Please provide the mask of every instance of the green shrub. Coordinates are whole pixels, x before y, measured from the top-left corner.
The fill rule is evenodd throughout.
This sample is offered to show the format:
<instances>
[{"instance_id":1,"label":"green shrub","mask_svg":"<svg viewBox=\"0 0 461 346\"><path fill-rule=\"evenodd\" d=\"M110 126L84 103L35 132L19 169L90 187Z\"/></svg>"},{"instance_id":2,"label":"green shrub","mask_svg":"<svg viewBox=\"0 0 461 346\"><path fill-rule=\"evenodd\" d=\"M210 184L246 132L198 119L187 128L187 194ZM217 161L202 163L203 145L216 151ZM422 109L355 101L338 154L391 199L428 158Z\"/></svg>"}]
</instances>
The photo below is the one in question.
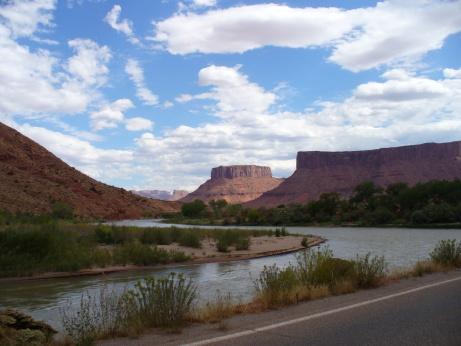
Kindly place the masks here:
<instances>
[{"instance_id":1,"label":"green shrub","mask_svg":"<svg viewBox=\"0 0 461 346\"><path fill-rule=\"evenodd\" d=\"M230 246L235 246L236 250L247 250L250 246L250 235L259 234L257 233L249 233L248 231L234 230L226 230L221 232L217 232L213 234L216 238L217 243L216 244L217 250L220 252L227 252ZM259 233L261 235L264 233Z\"/></svg>"},{"instance_id":2,"label":"green shrub","mask_svg":"<svg viewBox=\"0 0 461 346\"><path fill-rule=\"evenodd\" d=\"M183 216L192 218L196 218L201 216L206 209L206 206L204 202L200 200L197 199L192 202L188 203L184 203L181 208L181 212Z\"/></svg>"},{"instance_id":3,"label":"green shrub","mask_svg":"<svg viewBox=\"0 0 461 346\"><path fill-rule=\"evenodd\" d=\"M220 252L228 252L229 250L228 248L230 244L228 242L227 238L223 237L219 237L221 238L218 238L216 243L217 249Z\"/></svg>"},{"instance_id":4,"label":"green shrub","mask_svg":"<svg viewBox=\"0 0 461 346\"><path fill-rule=\"evenodd\" d=\"M371 257L371 253L367 253L366 255L362 256L357 255L354 264L355 273L358 287L363 288L367 288L372 287L377 285L379 279L385 276L386 265L384 257Z\"/></svg>"},{"instance_id":5,"label":"green shrub","mask_svg":"<svg viewBox=\"0 0 461 346\"><path fill-rule=\"evenodd\" d=\"M263 296L272 304L276 305L285 301L284 297L290 293L295 288L300 285L297 274L291 265L284 269L281 269L275 264L271 266L265 266L260 274L259 278L254 283L258 295Z\"/></svg>"},{"instance_id":6,"label":"green shrub","mask_svg":"<svg viewBox=\"0 0 461 346\"><path fill-rule=\"evenodd\" d=\"M168 277L159 279L152 277L143 280L136 283L133 289L127 291L124 298L134 312L134 318L141 318L146 327L170 327L184 323L185 317L191 310L197 298L197 291L196 287L190 279L186 279L184 276L171 273Z\"/></svg>"},{"instance_id":7,"label":"green shrub","mask_svg":"<svg viewBox=\"0 0 461 346\"><path fill-rule=\"evenodd\" d=\"M122 298L125 293L107 289L107 287L102 287L98 296L90 296L87 292L81 297L79 306L77 309L69 302L68 306L60 310L61 321L65 332L77 346L84 345L93 345L96 339L109 336L115 336L123 333L128 323L126 310L127 306L123 306Z\"/></svg>"},{"instance_id":8,"label":"green shrub","mask_svg":"<svg viewBox=\"0 0 461 346\"><path fill-rule=\"evenodd\" d=\"M301 242L301 246L305 247L306 248L307 248L309 244L308 239L307 237L303 237Z\"/></svg>"},{"instance_id":9,"label":"green shrub","mask_svg":"<svg viewBox=\"0 0 461 346\"><path fill-rule=\"evenodd\" d=\"M181 275L177 276L172 272L168 277L159 279L152 277L137 282L133 288L120 292L109 290L105 287L100 290L98 298L88 294L82 295L78 309L70 305L60 310L62 324L66 333L76 345L92 345L98 339L110 337L131 335L139 332L146 328L157 327L171 327L179 325L185 322L186 315L190 313L197 297L196 287L191 280L187 280Z\"/></svg>"},{"instance_id":10,"label":"green shrub","mask_svg":"<svg viewBox=\"0 0 461 346\"><path fill-rule=\"evenodd\" d=\"M248 237L240 237L236 243L235 246L236 250L248 250L250 246L250 238Z\"/></svg>"},{"instance_id":11,"label":"green shrub","mask_svg":"<svg viewBox=\"0 0 461 346\"><path fill-rule=\"evenodd\" d=\"M461 265L461 241L457 243L455 239L450 240L441 240L430 254L430 257L433 262L446 266L457 266Z\"/></svg>"},{"instance_id":12,"label":"green shrub","mask_svg":"<svg viewBox=\"0 0 461 346\"><path fill-rule=\"evenodd\" d=\"M137 240L130 242L119 246L114 249L114 259L115 263L124 265L128 264L143 265L153 265L157 264L162 263L162 264L170 262L172 258L171 252L156 247L152 247L141 243ZM179 258L176 252L175 258Z\"/></svg>"},{"instance_id":13,"label":"green shrub","mask_svg":"<svg viewBox=\"0 0 461 346\"><path fill-rule=\"evenodd\" d=\"M329 247L325 246L317 249L312 249L310 248L300 252L296 256L296 272L298 276L300 282L307 286L307 285L311 285L315 286L320 285L326 283L325 281L329 281L330 273L324 273L322 267L323 263L332 259L333 257L333 253Z\"/></svg>"},{"instance_id":14,"label":"green shrub","mask_svg":"<svg viewBox=\"0 0 461 346\"><path fill-rule=\"evenodd\" d=\"M196 232L187 230L189 231L187 231L182 232L182 233L178 240L178 243L183 246L197 248L201 248L201 240L199 234Z\"/></svg>"}]
</instances>

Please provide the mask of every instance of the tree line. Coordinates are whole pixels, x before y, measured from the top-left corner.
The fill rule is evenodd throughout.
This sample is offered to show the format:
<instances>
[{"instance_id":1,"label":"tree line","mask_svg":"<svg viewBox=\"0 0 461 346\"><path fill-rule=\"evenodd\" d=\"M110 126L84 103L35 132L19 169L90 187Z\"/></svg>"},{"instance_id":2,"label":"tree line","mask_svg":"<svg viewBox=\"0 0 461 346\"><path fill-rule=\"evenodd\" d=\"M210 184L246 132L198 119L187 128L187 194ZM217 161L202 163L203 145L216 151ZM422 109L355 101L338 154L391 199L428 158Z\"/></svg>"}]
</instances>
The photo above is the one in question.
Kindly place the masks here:
<instances>
[{"instance_id":1,"label":"tree line","mask_svg":"<svg viewBox=\"0 0 461 346\"><path fill-rule=\"evenodd\" d=\"M228 204L225 200L211 201L207 205L199 200L183 204L180 217L184 219L206 219L212 223L258 225L298 225L321 224L386 225L390 224L409 225L423 225L461 223L461 179L453 181L432 181L411 186L405 183L396 183L383 188L370 181L363 182L356 187L350 196L344 197L335 192L323 193L316 199L303 204L297 203L286 205L280 205L274 208L261 207L257 208L248 208L239 204Z\"/></svg>"}]
</instances>

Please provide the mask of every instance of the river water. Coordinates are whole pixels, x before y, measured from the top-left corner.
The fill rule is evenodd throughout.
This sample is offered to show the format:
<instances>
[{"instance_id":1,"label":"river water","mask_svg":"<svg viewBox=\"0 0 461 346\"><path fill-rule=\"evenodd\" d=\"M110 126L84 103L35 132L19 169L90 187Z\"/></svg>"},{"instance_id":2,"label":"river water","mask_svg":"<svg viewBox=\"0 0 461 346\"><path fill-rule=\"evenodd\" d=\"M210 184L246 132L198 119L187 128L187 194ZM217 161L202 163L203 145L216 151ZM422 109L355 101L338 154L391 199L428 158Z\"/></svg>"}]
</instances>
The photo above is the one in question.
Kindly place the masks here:
<instances>
[{"instance_id":1,"label":"river water","mask_svg":"<svg viewBox=\"0 0 461 346\"><path fill-rule=\"evenodd\" d=\"M244 301L250 299L254 292L254 281L264 266L276 263L281 267L295 261L295 254L277 256L232 262L181 266L173 268L153 270L145 270L117 273L101 276L23 281L0 283L0 308L12 307L30 314L36 318L45 320L59 329L60 309L69 305L76 306L83 294L96 295L105 284L109 289L122 290L133 285L137 280L150 275L165 276L171 272L182 273L194 280L204 301L211 300L218 294L230 294L236 300ZM407 267L419 260L425 259L438 241L444 239L454 239L461 240L461 230L437 229L362 228L312 227L286 227L290 233L319 235L327 239L326 245L332 249L335 256L347 259L354 258L356 254L365 254L370 252L374 255L384 256L390 269ZM165 227L169 225L159 223L155 220L132 220L119 222L115 224L143 227ZM245 228L262 229L262 227L241 227Z\"/></svg>"}]
</instances>

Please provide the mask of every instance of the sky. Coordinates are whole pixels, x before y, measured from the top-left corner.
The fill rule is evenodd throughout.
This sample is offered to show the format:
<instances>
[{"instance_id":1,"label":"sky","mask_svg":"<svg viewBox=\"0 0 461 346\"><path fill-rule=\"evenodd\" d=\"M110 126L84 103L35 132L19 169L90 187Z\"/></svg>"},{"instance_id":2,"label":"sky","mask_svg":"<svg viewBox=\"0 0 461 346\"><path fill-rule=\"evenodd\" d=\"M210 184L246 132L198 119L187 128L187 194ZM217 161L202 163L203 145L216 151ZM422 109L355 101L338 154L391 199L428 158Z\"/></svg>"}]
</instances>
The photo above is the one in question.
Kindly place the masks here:
<instances>
[{"instance_id":1,"label":"sky","mask_svg":"<svg viewBox=\"0 0 461 346\"><path fill-rule=\"evenodd\" d=\"M461 140L461 1L413 0L366 1L264 0L151 0L122 1L101 0L0 0L0 121L14 128L42 145L69 164L100 181L129 189L193 190L208 178L212 167L237 164L270 165L274 176L287 177L295 170L297 151L319 150L332 151L361 150L412 144Z\"/></svg>"}]
</instances>

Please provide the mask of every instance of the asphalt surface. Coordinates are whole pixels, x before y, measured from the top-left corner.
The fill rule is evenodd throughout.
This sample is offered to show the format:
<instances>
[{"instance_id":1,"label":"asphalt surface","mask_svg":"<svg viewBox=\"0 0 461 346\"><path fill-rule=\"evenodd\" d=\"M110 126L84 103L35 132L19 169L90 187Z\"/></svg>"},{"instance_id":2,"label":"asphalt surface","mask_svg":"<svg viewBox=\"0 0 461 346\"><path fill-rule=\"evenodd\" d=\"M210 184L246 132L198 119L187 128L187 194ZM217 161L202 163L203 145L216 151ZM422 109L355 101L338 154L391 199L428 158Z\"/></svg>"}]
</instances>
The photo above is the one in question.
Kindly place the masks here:
<instances>
[{"instance_id":1,"label":"asphalt surface","mask_svg":"<svg viewBox=\"0 0 461 346\"><path fill-rule=\"evenodd\" d=\"M434 274L422 278L405 280L380 288L342 296L331 297L265 313L237 316L217 325L199 325L186 328L180 335L151 333L139 339L121 339L108 341L103 344L110 345L233 345L355 345L452 345L461 346L461 270L445 273Z\"/></svg>"}]
</instances>

